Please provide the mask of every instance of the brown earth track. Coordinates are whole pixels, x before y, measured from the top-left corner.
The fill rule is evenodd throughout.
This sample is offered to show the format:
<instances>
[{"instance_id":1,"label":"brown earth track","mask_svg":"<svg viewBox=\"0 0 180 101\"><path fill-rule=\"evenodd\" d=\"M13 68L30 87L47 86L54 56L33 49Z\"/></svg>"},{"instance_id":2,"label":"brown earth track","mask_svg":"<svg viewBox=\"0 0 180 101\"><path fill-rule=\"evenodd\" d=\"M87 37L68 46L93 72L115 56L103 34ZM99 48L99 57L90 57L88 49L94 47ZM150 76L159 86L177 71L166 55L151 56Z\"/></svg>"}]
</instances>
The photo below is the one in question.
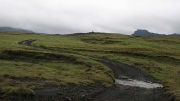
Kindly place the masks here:
<instances>
[{"instance_id":1,"label":"brown earth track","mask_svg":"<svg viewBox=\"0 0 180 101\"><path fill-rule=\"evenodd\" d=\"M145 89L147 88L134 87L117 84L116 85L115 83L113 87L108 87L108 88L101 85L93 85L89 84L91 85L74 85L60 86L54 87L48 86L43 89L38 89L34 90L36 94L35 96L31 97L21 97L21 100L32 101L36 100L41 101L174 101L174 99L170 97L170 96L166 94L163 88ZM116 79L124 79L121 77L126 76L132 79L142 80L146 81L157 82L159 81L157 80L139 69L132 66L131 66L114 61L109 60L104 58L97 58L97 57L94 59L112 69L113 72ZM36 40L24 40L24 41L17 43L22 45L33 46L32 42ZM93 57L88 56L91 58Z\"/></svg>"},{"instance_id":2,"label":"brown earth track","mask_svg":"<svg viewBox=\"0 0 180 101\"><path fill-rule=\"evenodd\" d=\"M23 45L32 46L32 42L37 41L33 39L28 39L30 40L25 40L18 42L18 44Z\"/></svg>"},{"instance_id":3,"label":"brown earth track","mask_svg":"<svg viewBox=\"0 0 180 101\"><path fill-rule=\"evenodd\" d=\"M104 92L98 95L93 98L93 101L174 101L173 97L172 99L168 94L166 94L163 88L155 88L151 89L136 87L121 85L119 84L115 84L113 87L109 88ZM113 70L114 75L116 79L123 79L125 78L121 78L125 76L130 78L131 79L141 80L143 81L158 82L158 80L157 80L151 76L139 69L135 67L121 63L114 61L113 61L106 59L102 59L98 61L102 62L101 63L107 66Z\"/></svg>"}]
</instances>

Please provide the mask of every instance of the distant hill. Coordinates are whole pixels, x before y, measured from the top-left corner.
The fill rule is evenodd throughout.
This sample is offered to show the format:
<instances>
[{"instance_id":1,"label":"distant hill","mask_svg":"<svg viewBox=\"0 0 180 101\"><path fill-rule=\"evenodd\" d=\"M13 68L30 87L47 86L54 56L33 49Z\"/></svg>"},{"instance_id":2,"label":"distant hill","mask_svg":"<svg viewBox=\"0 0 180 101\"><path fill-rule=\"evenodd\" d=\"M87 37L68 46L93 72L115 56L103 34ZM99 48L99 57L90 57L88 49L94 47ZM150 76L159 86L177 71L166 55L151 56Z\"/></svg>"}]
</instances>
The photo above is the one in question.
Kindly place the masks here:
<instances>
[{"instance_id":1,"label":"distant hill","mask_svg":"<svg viewBox=\"0 0 180 101\"><path fill-rule=\"evenodd\" d=\"M84 35L97 34L108 34L110 33L100 32L96 32L92 31L92 32L83 33L79 32L81 33L76 33L68 34L69 36L73 36Z\"/></svg>"},{"instance_id":2,"label":"distant hill","mask_svg":"<svg viewBox=\"0 0 180 101\"><path fill-rule=\"evenodd\" d=\"M180 34L176 34L176 33L168 35L164 34L153 33L148 31L149 30L139 29L132 34L132 35L137 36L180 36Z\"/></svg>"},{"instance_id":3,"label":"distant hill","mask_svg":"<svg viewBox=\"0 0 180 101\"><path fill-rule=\"evenodd\" d=\"M17 32L21 32L34 33L33 31L29 30L22 29L18 28L6 27L0 27L0 32L7 31Z\"/></svg>"}]
</instances>

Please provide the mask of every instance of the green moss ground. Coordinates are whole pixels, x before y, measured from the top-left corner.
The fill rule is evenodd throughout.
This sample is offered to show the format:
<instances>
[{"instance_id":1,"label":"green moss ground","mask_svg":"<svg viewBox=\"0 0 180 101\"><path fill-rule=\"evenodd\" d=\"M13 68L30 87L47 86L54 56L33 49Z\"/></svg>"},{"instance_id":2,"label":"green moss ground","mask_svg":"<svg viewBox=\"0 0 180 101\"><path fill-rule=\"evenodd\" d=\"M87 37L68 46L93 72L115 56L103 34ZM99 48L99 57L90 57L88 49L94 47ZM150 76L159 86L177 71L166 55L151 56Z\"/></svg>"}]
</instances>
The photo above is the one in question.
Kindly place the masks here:
<instances>
[{"instance_id":1,"label":"green moss ground","mask_svg":"<svg viewBox=\"0 0 180 101\"><path fill-rule=\"evenodd\" d=\"M110 69L94 60L91 59L85 55L91 56L106 57L110 59L129 64L140 68L151 75L160 80L169 92L176 96L176 98L180 99L180 78L179 80L180 72L180 37L176 36L166 36L144 37L138 37L127 35L117 34L103 33L85 34L73 36L74 35L43 35L22 33L4 32L0 32L0 53L1 51L0 60L0 81L2 81L0 84L1 89L6 90L10 92L12 89L16 88L16 90L20 88L34 89L35 88L42 87L49 84L56 85L73 83L76 84L87 84L91 83L96 84L111 85L113 82L112 76L112 72ZM37 48L28 46L20 45L17 43L23 40L27 40L30 39L36 39L33 43ZM32 78L26 81L20 80L24 78ZM32 79L35 78L44 82L37 82L36 80ZM76 54L84 54L84 56Z\"/></svg>"}]
</instances>

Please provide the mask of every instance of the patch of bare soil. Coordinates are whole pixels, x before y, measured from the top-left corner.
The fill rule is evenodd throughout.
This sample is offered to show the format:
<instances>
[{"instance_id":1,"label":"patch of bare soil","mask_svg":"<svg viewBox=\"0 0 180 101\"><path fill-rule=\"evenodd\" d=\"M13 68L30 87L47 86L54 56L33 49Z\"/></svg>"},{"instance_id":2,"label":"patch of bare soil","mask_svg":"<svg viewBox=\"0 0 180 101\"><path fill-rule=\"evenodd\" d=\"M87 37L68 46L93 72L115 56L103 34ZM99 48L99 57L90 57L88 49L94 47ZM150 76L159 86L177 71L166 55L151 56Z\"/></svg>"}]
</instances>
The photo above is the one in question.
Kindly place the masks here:
<instances>
[{"instance_id":1,"label":"patch of bare soil","mask_svg":"<svg viewBox=\"0 0 180 101\"><path fill-rule=\"evenodd\" d=\"M116 84L112 87L107 89L102 93L93 97L93 101L174 101L174 98L170 97L170 95L166 94L164 89L162 88L150 88L152 89L139 87L123 85L119 84ZM112 69L114 73L115 78L121 80L128 79L143 80L141 81L151 82L155 83L159 81L157 80L151 76L139 69L135 67L121 63L114 61L113 61L106 59L102 59L98 61L100 62Z\"/></svg>"},{"instance_id":2,"label":"patch of bare soil","mask_svg":"<svg viewBox=\"0 0 180 101\"><path fill-rule=\"evenodd\" d=\"M144 88L136 87L121 85L115 85L111 88L109 88L104 92L98 95L93 98L93 101L173 101L173 99L169 99L171 98L163 92L165 92L164 90L160 88L152 89L148 89Z\"/></svg>"},{"instance_id":3,"label":"patch of bare soil","mask_svg":"<svg viewBox=\"0 0 180 101\"><path fill-rule=\"evenodd\" d=\"M92 101L94 96L99 94L103 92L103 91L107 89L107 88L101 85L97 85L91 84L93 85L75 85L71 84L69 85L63 85L55 87L51 87L51 85L45 87L40 89L35 89L35 95L31 95L15 94L5 98L1 97L0 96L0 101ZM1 94L1 89L0 92Z\"/></svg>"},{"instance_id":4,"label":"patch of bare soil","mask_svg":"<svg viewBox=\"0 0 180 101\"><path fill-rule=\"evenodd\" d=\"M95 85L91 84L87 85L70 85L54 87L49 86L45 87L42 89L37 89L33 91L35 91L35 95L31 97L27 97L21 96L22 97L17 97L17 99L13 99L14 101L18 100L35 101L174 101L174 99L170 97L170 96L166 94L163 88L150 88L152 89L146 88L138 87L116 84L112 87L107 88L101 85ZM149 82L158 83L158 80L157 80L151 76L137 68L124 64L114 61L109 60L104 58L98 59L100 58L97 58L99 62L111 68L114 73L115 78L121 80L128 79L132 79L144 81ZM33 40L26 40L19 43L20 44L31 46Z\"/></svg>"},{"instance_id":5,"label":"patch of bare soil","mask_svg":"<svg viewBox=\"0 0 180 101\"><path fill-rule=\"evenodd\" d=\"M28 40L24 40L20 42L18 42L18 44L23 45L32 46L32 42L36 41L37 40L30 39Z\"/></svg>"},{"instance_id":6,"label":"patch of bare soil","mask_svg":"<svg viewBox=\"0 0 180 101\"><path fill-rule=\"evenodd\" d=\"M59 86L55 87L50 85L46 86L42 89L38 89L34 90L36 95L32 96L16 95L16 97L11 101L17 101L21 100L26 101L174 101L174 99L170 97L170 96L166 94L163 88L154 88L150 89L138 87L124 85L118 84L114 84L114 86L108 88L101 85L95 85L91 84L87 85L75 85L72 84L64 86ZM147 81L156 82L158 81L154 78L135 67L124 64L106 59L100 59L99 62L100 62L112 69L117 80L118 79L127 79L122 77L125 77L123 76L129 77L132 79L142 80Z\"/></svg>"}]
</instances>

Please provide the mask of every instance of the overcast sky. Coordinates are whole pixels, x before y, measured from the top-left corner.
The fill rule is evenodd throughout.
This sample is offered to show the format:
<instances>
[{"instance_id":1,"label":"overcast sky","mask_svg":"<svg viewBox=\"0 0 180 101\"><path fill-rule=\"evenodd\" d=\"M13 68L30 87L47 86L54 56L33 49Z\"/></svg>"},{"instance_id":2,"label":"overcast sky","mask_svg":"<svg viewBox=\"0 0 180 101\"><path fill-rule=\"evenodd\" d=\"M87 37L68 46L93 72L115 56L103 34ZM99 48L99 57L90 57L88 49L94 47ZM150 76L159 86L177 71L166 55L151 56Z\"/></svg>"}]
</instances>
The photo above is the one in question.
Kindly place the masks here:
<instances>
[{"instance_id":1,"label":"overcast sky","mask_svg":"<svg viewBox=\"0 0 180 101\"><path fill-rule=\"evenodd\" d=\"M137 29L146 29L152 32L163 33L165 34L180 33L180 0L0 0L0 26L8 26L12 27L29 29L38 32L46 33L63 34L81 32L97 31L102 32L110 32L127 34L131 34Z\"/></svg>"}]
</instances>

